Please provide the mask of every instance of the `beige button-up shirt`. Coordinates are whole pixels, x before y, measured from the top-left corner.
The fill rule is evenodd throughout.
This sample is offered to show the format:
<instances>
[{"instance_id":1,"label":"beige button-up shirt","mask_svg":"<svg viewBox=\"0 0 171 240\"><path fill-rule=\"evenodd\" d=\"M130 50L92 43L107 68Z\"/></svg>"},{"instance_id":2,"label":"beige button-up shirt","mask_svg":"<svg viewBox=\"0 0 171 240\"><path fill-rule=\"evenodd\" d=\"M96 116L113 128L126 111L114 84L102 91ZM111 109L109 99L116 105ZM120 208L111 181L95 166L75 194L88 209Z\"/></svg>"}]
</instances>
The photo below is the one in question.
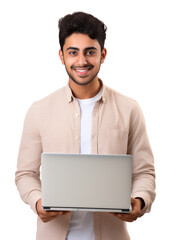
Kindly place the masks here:
<instances>
[{"instance_id":1,"label":"beige button-up shirt","mask_svg":"<svg viewBox=\"0 0 171 240\"><path fill-rule=\"evenodd\" d=\"M18 159L18 164L16 174L16 184L22 199L25 203L29 204L37 215L35 207L36 203L41 197L41 184L40 175L41 153L44 152L70 153L80 153L80 110L78 102L73 96L69 84L41 100L34 103L28 111L25 119ZM93 154L129 154L133 155L132 196L144 198L145 206L141 211L141 215L150 211L151 205L155 197L155 176L152 153L146 131L144 119L141 111L136 101L124 96L107 86L103 85L102 97L94 106L92 117L92 123L91 146ZM94 215L94 228L96 240L126 240L130 239L126 227L126 223L111 215L96 212ZM37 240L65 240L71 218L71 214L58 217L47 223L43 223L38 216L37 229Z\"/></svg>"}]
</instances>

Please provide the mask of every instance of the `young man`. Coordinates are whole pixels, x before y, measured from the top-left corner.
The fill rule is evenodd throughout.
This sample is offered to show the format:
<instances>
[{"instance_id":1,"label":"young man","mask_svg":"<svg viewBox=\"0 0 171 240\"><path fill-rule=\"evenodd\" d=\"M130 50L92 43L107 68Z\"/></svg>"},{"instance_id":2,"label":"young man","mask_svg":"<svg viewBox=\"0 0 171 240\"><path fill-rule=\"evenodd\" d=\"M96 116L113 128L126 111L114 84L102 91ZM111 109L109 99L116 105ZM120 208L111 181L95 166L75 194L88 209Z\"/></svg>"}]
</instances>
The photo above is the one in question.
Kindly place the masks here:
<instances>
[{"instance_id":1,"label":"young man","mask_svg":"<svg viewBox=\"0 0 171 240\"><path fill-rule=\"evenodd\" d=\"M45 98L33 104L26 115L18 160L18 168L16 174L16 183L23 201L29 204L38 216L37 236L37 240L53 240L57 239L64 240L105 240L109 239L120 240L125 240L130 239L127 231L125 222L130 222L134 221L145 213L150 211L151 205L155 197L155 176L153 162L153 156L150 147L146 131L144 120L140 109L136 101L124 96L113 90L105 86L98 76L101 64L104 63L107 52L104 46L106 35L106 26L99 20L91 15L80 12L69 15L59 20L59 38L61 47L59 54L62 64L64 64L69 77L69 81L68 85ZM132 212L128 214L80 212L48 212L41 209L40 157L42 152L73 153L112 154L129 154L133 155L133 172L132 197L131 201L132 207Z\"/></svg>"}]
</instances>

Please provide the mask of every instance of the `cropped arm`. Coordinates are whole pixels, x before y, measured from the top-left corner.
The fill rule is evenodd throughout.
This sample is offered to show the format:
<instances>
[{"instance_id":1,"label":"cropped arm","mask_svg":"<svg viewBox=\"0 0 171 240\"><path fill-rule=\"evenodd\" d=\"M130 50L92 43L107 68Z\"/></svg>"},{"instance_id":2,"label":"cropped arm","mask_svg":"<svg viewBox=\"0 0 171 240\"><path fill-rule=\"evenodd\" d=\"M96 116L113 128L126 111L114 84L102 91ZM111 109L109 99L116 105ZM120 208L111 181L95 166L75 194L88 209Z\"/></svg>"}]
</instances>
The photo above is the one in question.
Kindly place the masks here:
<instances>
[{"instance_id":1,"label":"cropped arm","mask_svg":"<svg viewBox=\"0 0 171 240\"><path fill-rule=\"evenodd\" d=\"M130 128L128 148L128 152L129 154L133 155L133 167L132 190L132 197L137 198L142 198L144 201L145 205L141 211L141 216L145 213L150 211L151 207L152 204L155 198L155 179L154 160L147 134L146 129L144 118L141 110L137 103L136 105L132 112L130 124Z\"/></svg>"},{"instance_id":2,"label":"cropped arm","mask_svg":"<svg viewBox=\"0 0 171 240\"><path fill-rule=\"evenodd\" d=\"M40 158L42 150L40 134L39 133L39 128L37 118L37 113L36 109L35 104L33 104L27 113L25 118L23 132L19 151L17 168L15 180L18 190L23 201L27 204L29 204L36 214L36 209L35 207L36 203L41 197L41 193L40 170L40 166L41 160Z\"/></svg>"}]
</instances>

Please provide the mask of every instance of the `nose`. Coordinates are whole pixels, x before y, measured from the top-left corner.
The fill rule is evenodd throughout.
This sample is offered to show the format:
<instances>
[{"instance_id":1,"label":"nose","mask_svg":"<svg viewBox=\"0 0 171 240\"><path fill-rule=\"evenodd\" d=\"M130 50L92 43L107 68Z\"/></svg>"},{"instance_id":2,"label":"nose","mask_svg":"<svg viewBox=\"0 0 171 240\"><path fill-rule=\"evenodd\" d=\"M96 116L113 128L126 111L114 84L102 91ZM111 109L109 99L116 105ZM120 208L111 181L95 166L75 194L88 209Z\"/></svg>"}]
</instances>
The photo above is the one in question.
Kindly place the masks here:
<instances>
[{"instance_id":1,"label":"nose","mask_svg":"<svg viewBox=\"0 0 171 240\"><path fill-rule=\"evenodd\" d=\"M87 65L87 60L85 55L82 53L81 52L78 56L78 64L81 66L85 65L86 63Z\"/></svg>"}]
</instances>

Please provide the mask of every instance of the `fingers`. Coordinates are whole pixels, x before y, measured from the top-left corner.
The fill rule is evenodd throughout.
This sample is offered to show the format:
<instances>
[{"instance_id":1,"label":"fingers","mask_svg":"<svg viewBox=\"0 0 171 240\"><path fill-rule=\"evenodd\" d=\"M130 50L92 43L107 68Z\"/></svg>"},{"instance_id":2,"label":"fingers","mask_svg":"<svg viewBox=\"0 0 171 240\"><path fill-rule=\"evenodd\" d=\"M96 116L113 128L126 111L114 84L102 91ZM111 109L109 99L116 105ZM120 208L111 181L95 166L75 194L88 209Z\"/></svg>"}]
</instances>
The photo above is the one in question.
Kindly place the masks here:
<instances>
[{"instance_id":1,"label":"fingers","mask_svg":"<svg viewBox=\"0 0 171 240\"><path fill-rule=\"evenodd\" d=\"M108 213L114 216L123 221L129 222L133 222L133 221L137 220L138 216L139 215L130 213L125 214L121 213L123 214L115 213Z\"/></svg>"},{"instance_id":2,"label":"fingers","mask_svg":"<svg viewBox=\"0 0 171 240\"><path fill-rule=\"evenodd\" d=\"M52 220L57 217L68 214L70 212L60 211L52 211L54 212L42 211L44 212L41 212L40 211L39 216L43 222L47 222Z\"/></svg>"},{"instance_id":3,"label":"fingers","mask_svg":"<svg viewBox=\"0 0 171 240\"><path fill-rule=\"evenodd\" d=\"M36 206L37 212L39 216L43 222L47 222L52 220L57 217L70 213L69 211L46 211L42 209L41 203L41 199L40 198L37 202Z\"/></svg>"},{"instance_id":4,"label":"fingers","mask_svg":"<svg viewBox=\"0 0 171 240\"><path fill-rule=\"evenodd\" d=\"M137 219L139 216L139 214L135 213L129 213L127 214L116 214L115 216L119 218L120 220L128 222L132 222L136 220L137 220Z\"/></svg>"},{"instance_id":5,"label":"fingers","mask_svg":"<svg viewBox=\"0 0 171 240\"><path fill-rule=\"evenodd\" d=\"M123 221L132 222L136 220L137 220L137 219L140 215L141 208L141 204L139 199L136 199L132 198L131 201L132 208L132 212L130 213L125 213L127 214L121 213L108 213L111 214L116 217Z\"/></svg>"}]
</instances>

